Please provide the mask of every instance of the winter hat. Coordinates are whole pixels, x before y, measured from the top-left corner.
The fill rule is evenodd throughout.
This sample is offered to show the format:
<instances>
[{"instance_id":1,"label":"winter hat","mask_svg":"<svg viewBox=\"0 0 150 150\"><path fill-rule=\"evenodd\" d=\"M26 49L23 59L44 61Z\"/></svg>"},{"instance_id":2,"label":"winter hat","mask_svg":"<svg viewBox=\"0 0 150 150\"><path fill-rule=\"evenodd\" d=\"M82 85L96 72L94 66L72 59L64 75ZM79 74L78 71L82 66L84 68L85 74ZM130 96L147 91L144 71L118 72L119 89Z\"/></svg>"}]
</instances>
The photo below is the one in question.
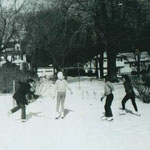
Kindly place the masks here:
<instances>
[{"instance_id":1,"label":"winter hat","mask_svg":"<svg viewBox=\"0 0 150 150\"><path fill-rule=\"evenodd\" d=\"M57 78L61 80L65 78L64 77L62 72L58 72L57 77L59 77Z\"/></svg>"}]
</instances>

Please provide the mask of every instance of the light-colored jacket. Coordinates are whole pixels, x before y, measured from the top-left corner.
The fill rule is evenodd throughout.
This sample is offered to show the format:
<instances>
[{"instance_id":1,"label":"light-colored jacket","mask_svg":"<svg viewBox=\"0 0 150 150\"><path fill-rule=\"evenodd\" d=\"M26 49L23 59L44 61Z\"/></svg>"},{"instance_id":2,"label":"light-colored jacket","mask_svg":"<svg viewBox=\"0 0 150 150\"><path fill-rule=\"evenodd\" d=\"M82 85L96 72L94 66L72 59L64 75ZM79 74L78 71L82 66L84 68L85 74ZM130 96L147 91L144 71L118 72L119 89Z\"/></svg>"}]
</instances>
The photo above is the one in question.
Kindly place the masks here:
<instances>
[{"instance_id":1,"label":"light-colored jacket","mask_svg":"<svg viewBox=\"0 0 150 150\"><path fill-rule=\"evenodd\" d=\"M67 81L64 79L60 80L58 79L55 84L55 90L58 92L66 92L67 87L69 90L70 88L68 85Z\"/></svg>"},{"instance_id":2,"label":"light-colored jacket","mask_svg":"<svg viewBox=\"0 0 150 150\"><path fill-rule=\"evenodd\" d=\"M104 91L104 96L106 96L112 93L113 90L114 92L114 87L112 83L109 81L108 80L105 84Z\"/></svg>"}]
</instances>

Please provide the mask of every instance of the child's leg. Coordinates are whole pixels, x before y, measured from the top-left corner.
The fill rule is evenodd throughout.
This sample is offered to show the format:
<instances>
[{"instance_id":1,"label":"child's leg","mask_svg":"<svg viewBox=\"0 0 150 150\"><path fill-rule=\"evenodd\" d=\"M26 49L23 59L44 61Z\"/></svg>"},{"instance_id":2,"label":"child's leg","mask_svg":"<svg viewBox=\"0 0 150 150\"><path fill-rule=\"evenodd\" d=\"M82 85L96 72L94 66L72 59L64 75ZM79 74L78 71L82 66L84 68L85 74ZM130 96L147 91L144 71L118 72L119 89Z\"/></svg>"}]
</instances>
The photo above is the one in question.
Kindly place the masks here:
<instances>
[{"instance_id":1,"label":"child's leg","mask_svg":"<svg viewBox=\"0 0 150 150\"><path fill-rule=\"evenodd\" d=\"M125 104L129 99L130 98L128 94L126 94L123 99L122 102L122 109L125 110Z\"/></svg>"},{"instance_id":2,"label":"child's leg","mask_svg":"<svg viewBox=\"0 0 150 150\"><path fill-rule=\"evenodd\" d=\"M61 98L61 92L60 94L58 91L57 96L56 109L57 114L59 111L60 104Z\"/></svg>"},{"instance_id":3,"label":"child's leg","mask_svg":"<svg viewBox=\"0 0 150 150\"><path fill-rule=\"evenodd\" d=\"M24 104L20 104L21 110L22 110L21 115L21 119L26 119L26 106Z\"/></svg>"},{"instance_id":4,"label":"child's leg","mask_svg":"<svg viewBox=\"0 0 150 150\"><path fill-rule=\"evenodd\" d=\"M109 94L106 99L105 107L104 105L106 117L112 117L113 116L111 108L111 106L113 99L113 94Z\"/></svg>"},{"instance_id":5,"label":"child's leg","mask_svg":"<svg viewBox=\"0 0 150 150\"><path fill-rule=\"evenodd\" d=\"M20 108L20 106L18 105L9 111L11 111L11 113L13 113L19 110Z\"/></svg>"},{"instance_id":6,"label":"child's leg","mask_svg":"<svg viewBox=\"0 0 150 150\"><path fill-rule=\"evenodd\" d=\"M132 94L131 99L132 103L134 108L136 112L138 111L137 106L135 100L135 96L133 95Z\"/></svg>"},{"instance_id":7,"label":"child's leg","mask_svg":"<svg viewBox=\"0 0 150 150\"><path fill-rule=\"evenodd\" d=\"M64 107L66 95L65 91L63 94L62 92L61 103L61 109L62 117L64 117Z\"/></svg>"}]
</instances>

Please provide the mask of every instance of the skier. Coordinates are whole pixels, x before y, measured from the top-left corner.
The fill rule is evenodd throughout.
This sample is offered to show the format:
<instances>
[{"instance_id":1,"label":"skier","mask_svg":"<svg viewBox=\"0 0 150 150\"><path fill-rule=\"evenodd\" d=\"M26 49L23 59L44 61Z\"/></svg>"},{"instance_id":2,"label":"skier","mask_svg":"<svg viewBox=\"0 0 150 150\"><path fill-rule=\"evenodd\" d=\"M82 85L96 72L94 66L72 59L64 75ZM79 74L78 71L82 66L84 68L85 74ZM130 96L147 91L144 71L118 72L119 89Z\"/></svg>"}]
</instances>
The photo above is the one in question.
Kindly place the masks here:
<instances>
[{"instance_id":1,"label":"skier","mask_svg":"<svg viewBox=\"0 0 150 150\"><path fill-rule=\"evenodd\" d=\"M64 118L64 107L66 95L66 89L69 89L72 95L73 93L71 89L68 85L67 81L65 80L62 72L58 72L57 77L58 78L55 84L55 88L54 99L56 94L57 95L56 110L56 118L57 120L60 116L61 114L61 118ZM60 106L61 108L61 113L59 110Z\"/></svg>"},{"instance_id":2,"label":"skier","mask_svg":"<svg viewBox=\"0 0 150 150\"><path fill-rule=\"evenodd\" d=\"M131 81L128 75L124 75L123 77L124 81L124 86L126 94L123 99L121 103L122 103L122 113L121 114L125 115L126 114L125 107L126 102L130 99L131 99L132 103L133 106L135 110L135 114L140 116L140 112L139 114L138 110L135 100L135 95Z\"/></svg>"},{"instance_id":3,"label":"skier","mask_svg":"<svg viewBox=\"0 0 150 150\"><path fill-rule=\"evenodd\" d=\"M104 98L106 95L106 101L104 107L105 111L105 115L103 116L103 120L112 121L114 119L113 116L111 108L111 106L114 96L112 92L114 91L114 87L112 83L111 84L110 80L108 76L105 76L105 83L104 90L104 94L101 98L101 100L102 102Z\"/></svg>"},{"instance_id":4,"label":"skier","mask_svg":"<svg viewBox=\"0 0 150 150\"><path fill-rule=\"evenodd\" d=\"M28 101L26 97L27 97L27 94L33 94L32 88L34 83L34 80L30 79L28 79L27 83L23 82L20 83L20 86L13 96L13 99L15 99L17 104L17 106L13 108L9 111L9 115L19 110L20 108L21 110L21 118L22 122L25 122L26 120L26 105L28 105Z\"/></svg>"}]
</instances>

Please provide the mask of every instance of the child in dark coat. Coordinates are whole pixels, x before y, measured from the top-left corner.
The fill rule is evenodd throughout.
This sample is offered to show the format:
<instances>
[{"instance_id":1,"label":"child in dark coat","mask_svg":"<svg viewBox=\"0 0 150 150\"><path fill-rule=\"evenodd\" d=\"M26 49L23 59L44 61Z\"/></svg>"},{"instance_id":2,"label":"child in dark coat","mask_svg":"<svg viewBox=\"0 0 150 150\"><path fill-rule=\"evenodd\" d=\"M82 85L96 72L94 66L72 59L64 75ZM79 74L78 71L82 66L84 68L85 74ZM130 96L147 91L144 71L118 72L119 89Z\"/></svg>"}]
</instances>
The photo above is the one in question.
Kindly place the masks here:
<instances>
[{"instance_id":1,"label":"child in dark coat","mask_svg":"<svg viewBox=\"0 0 150 150\"><path fill-rule=\"evenodd\" d=\"M13 96L14 99L16 100L17 106L13 108L9 111L9 114L13 113L17 111L21 108L21 117L22 121L26 121L26 105L28 105L28 101L26 97L27 94L32 94L33 92L31 89L33 85L34 81L35 80L29 79L26 84L25 82L20 83L20 87L19 88L15 93Z\"/></svg>"},{"instance_id":2,"label":"child in dark coat","mask_svg":"<svg viewBox=\"0 0 150 150\"><path fill-rule=\"evenodd\" d=\"M126 114L125 107L126 102L130 99L131 99L132 103L133 106L135 110L135 114L137 115L141 115L140 114L138 111L138 110L135 99L135 93L134 93L132 84L130 79L128 75L125 75L123 76L124 80L124 86L126 94L123 99L122 102L122 110L123 108L122 114L126 115L124 114Z\"/></svg>"}]
</instances>

